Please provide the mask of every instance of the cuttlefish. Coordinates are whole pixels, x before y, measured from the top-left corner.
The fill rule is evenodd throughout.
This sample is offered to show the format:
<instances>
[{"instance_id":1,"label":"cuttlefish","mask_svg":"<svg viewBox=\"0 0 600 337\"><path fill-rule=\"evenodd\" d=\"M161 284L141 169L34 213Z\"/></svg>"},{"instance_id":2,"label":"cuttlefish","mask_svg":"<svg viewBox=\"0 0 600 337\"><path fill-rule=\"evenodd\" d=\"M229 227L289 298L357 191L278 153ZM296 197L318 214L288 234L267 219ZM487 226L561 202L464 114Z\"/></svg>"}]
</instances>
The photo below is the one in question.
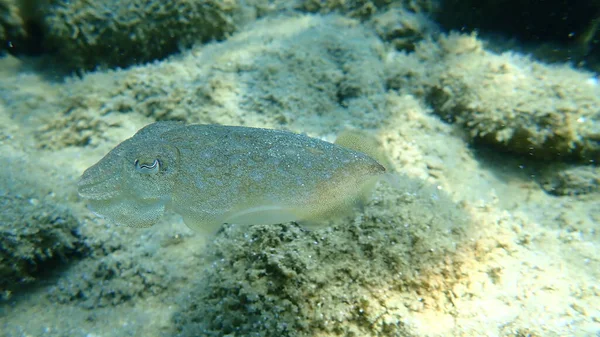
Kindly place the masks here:
<instances>
[{"instance_id":1,"label":"cuttlefish","mask_svg":"<svg viewBox=\"0 0 600 337\"><path fill-rule=\"evenodd\" d=\"M365 196L386 170L377 160L360 151L306 136L285 131L237 126L209 125L187 125L176 122L156 122L145 127L110 151L105 157L84 172L78 184L79 195L87 200L92 211L111 222L134 227L147 227L157 223L167 209L181 215L188 226L203 232L215 232L223 223L248 224L271 224L289 222L314 224L352 208L365 200ZM353 136L347 144L361 145Z\"/></svg>"}]
</instances>

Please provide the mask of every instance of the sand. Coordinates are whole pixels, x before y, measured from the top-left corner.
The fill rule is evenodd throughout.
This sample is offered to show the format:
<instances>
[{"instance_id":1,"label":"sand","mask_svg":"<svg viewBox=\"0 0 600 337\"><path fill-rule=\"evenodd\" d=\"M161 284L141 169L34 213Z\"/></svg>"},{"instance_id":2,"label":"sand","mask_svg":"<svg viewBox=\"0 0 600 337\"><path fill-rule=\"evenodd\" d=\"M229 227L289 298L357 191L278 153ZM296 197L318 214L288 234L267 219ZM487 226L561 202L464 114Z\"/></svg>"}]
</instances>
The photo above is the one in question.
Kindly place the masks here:
<instances>
[{"instance_id":1,"label":"sand","mask_svg":"<svg viewBox=\"0 0 600 337\"><path fill-rule=\"evenodd\" d=\"M219 43L199 44L161 61L112 70L102 70L65 78L43 68L35 58L0 57L0 150L3 166L2 193L67 208L77 221L78 250L59 250L60 256L31 270L31 279L14 281L5 285L0 310L0 334L4 336L515 336L593 336L600 333L600 196L593 175L583 193L550 194L539 182L540 171L551 165L529 157L498 139L488 142L440 115L440 102L432 102L429 91L440 86L421 69L434 69L438 60L396 50L397 42L382 39L368 24L344 16L294 15L261 19ZM78 176L107 152L142 127L156 120L180 120L192 123L214 123L284 129L331 141L346 127L365 129L379 139L402 183L395 187L380 183L364 210L321 229L308 230L296 224L246 227L228 224L214 237L203 237L187 228L175 214L167 215L160 224L145 230L115 226L89 212L75 190ZM571 69L579 74L599 97L600 91L593 74ZM478 87L478 74L462 76L464 87ZM498 53L475 51L482 61L497 62ZM404 59L414 73L389 70ZM582 165L593 168L597 160L593 151ZM3 236L20 223L2 224ZM422 46L434 49L438 43L431 39ZM479 44L477 36L465 35L460 37ZM550 72L554 67L531 61Z\"/></svg>"}]
</instances>

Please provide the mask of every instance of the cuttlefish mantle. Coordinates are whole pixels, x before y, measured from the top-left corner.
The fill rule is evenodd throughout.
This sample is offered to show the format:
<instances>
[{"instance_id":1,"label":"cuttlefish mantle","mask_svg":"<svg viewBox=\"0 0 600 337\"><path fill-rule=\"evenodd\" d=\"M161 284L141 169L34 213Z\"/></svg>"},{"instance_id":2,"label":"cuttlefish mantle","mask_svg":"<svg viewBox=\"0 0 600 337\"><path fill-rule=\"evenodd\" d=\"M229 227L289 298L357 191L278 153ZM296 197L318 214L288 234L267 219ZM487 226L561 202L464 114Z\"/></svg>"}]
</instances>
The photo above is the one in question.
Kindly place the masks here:
<instances>
[{"instance_id":1,"label":"cuttlefish mantle","mask_svg":"<svg viewBox=\"0 0 600 337\"><path fill-rule=\"evenodd\" d=\"M188 226L206 232L215 232L222 223L253 224L270 224L294 221L314 223L353 207L364 199L366 193L386 170L378 161L362 152L306 136L284 131L236 126L206 125L186 125L175 122L156 122L145 127L110 151L105 157L84 172L78 184L79 195L87 201L94 212L114 223L135 227L147 227L157 223L167 209L181 215Z\"/></svg>"}]
</instances>

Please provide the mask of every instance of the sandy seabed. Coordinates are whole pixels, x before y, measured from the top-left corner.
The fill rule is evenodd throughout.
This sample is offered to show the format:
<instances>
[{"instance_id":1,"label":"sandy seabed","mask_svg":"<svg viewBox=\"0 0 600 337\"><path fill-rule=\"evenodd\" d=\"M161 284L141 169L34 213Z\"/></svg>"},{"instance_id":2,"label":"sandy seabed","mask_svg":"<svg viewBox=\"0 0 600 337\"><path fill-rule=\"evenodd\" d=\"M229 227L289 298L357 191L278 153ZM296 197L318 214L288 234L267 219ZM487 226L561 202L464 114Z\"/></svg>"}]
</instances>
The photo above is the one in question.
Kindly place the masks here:
<instances>
[{"instance_id":1,"label":"sandy seabed","mask_svg":"<svg viewBox=\"0 0 600 337\"><path fill-rule=\"evenodd\" d=\"M595 336L600 334L600 196L598 189L572 195L550 195L537 181L539 162L506 152L473 145L468 130L444 121L427 93L427 69L434 69L435 58L416 57L395 50L363 23L338 16L296 15L260 20L222 42L197 46L162 61L120 70L101 70L58 82L31 61L8 56L0 59L0 149L2 165L2 196L25 201L2 213L37 212L43 204L61 208L76 225L75 250L42 265L29 281L6 284L0 312L0 336L558 336ZM284 129L331 141L345 128L365 129L377 136L402 180L401 191L381 183L362 212L321 229L307 230L295 224L243 227L228 224L213 238L203 237L187 228L176 214L168 214L158 225L145 229L115 227L88 211L76 192L77 177L107 152L142 127L156 120L178 120L193 123L213 123ZM448 37L471 47L479 62L498 62L498 55L485 51L475 35ZM463 77L467 95L480 85L480 75ZM2 223L5 236L19 224L35 227L37 216L27 222ZM583 85L600 94L590 74L580 72ZM422 44L421 56L428 53L424 48L444 48L431 41ZM464 71L483 71L477 67L464 67Z\"/></svg>"}]
</instances>

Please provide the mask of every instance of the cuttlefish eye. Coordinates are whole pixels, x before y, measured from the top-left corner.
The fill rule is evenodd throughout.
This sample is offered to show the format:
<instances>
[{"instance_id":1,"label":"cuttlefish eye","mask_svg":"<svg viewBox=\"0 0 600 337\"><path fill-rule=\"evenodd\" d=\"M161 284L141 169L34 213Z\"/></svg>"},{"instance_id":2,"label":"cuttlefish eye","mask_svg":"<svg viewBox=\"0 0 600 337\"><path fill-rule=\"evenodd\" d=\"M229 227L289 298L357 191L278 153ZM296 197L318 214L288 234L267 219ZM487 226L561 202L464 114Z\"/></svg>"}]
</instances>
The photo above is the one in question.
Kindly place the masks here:
<instances>
[{"instance_id":1,"label":"cuttlefish eye","mask_svg":"<svg viewBox=\"0 0 600 337\"><path fill-rule=\"evenodd\" d=\"M155 174L159 172L160 168L160 162L158 159L154 159L154 161L150 164L142 162L140 162L137 158L134 162L134 164L136 171L141 173L144 174Z\"/></svg>"}]
</instances>

